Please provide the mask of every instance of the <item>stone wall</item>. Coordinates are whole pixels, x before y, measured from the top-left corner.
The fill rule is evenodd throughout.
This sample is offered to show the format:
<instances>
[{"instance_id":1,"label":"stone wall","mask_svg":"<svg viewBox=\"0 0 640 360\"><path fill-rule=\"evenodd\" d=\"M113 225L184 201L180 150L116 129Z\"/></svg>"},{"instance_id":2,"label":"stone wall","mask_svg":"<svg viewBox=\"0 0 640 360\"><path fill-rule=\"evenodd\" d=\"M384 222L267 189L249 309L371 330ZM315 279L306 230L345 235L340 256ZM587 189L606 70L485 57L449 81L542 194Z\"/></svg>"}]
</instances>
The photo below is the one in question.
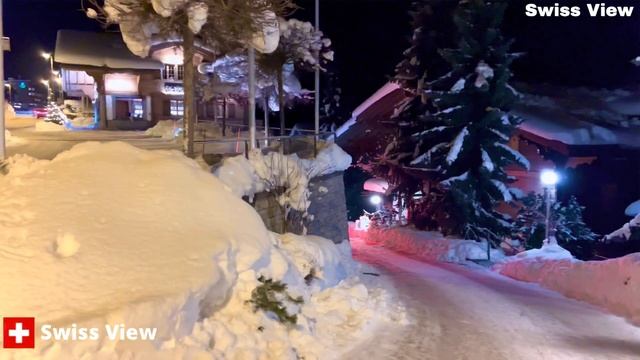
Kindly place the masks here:
<instances>
[{"instance_id":1,"label":"stone wall","mask_svg":"<svg viewBox=\"0 0 640 360\"><path fill-rule=\"evenodd\" d=\"M273 193L261 193L256 195L253 206L260 215L269 230L279 233L289 232L302 235L305 226L308 234L321 236L330 239L336 243L340 243L348 238L348 224L343 172L339 172L312 179L309 185L311 203L308 211L311 216L303 222L301 214L291 210L286 221L283 207L278 203Z\"/></svg>"},{"instance_id":2,"label":"stone wall","mask_svg":"<svg viewBox=\"0 0 640 360\"><path fill-rule=\"evenodd\" d=\"M308 234L321 236L330 239L336 243L340 243L348 238L348 223L345 190L343 178L343 172L339 172L312 179L309 188L311 192L309 212L313 217L313 220L307 223L307 230Z\"/></svg>"}]
</instances>

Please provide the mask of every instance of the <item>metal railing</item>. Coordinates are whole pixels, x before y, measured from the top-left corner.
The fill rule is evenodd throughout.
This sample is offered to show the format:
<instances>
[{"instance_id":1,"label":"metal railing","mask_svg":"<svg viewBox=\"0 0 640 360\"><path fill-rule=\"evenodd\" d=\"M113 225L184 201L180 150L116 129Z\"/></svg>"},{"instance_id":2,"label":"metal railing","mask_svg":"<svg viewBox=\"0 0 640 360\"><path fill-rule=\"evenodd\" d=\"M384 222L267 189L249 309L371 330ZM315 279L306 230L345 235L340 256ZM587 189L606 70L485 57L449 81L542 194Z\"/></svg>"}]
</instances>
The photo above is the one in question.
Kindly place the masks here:
<instances>
[{"instance_id":1,"label":"metal railing","mask_svg":"<svg viewBox=\"0 0 640 360\"><path fill-rule=\"evenodd\" d=\"M265 151L277 151L283 154L287 155L295 153L302 157L315 157L318 152L318 146L320 142L336 140L336 132L322 132L318 134L311 130L292 128L285 129L289 135L265 136L264 127L256 127L256 131L263 135L256 138L256 147ZM200 154L205 155L216 154L229 156L243 154L247 157L251 148L248 134L242 134L248 130L248 126L243 124L227 124L226 126L232 129L232 137L207 137L207 128L196 129L196 133L197 139L193 142L196 146L196 151L200 150ZM270 127L268 133L275 132L280 132L280 128Z\"/></svg>"}]
</instances>

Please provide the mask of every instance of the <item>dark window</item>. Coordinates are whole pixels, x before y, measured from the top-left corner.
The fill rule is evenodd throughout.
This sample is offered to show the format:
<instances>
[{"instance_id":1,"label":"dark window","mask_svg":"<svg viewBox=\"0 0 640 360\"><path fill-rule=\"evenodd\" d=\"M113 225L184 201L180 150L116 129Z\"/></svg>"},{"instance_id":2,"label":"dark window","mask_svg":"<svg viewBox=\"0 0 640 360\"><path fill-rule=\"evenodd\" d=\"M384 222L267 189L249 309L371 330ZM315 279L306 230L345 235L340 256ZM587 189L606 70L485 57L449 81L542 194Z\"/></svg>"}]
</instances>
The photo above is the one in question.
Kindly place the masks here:
<instances>
[{"instance_id":1,"label":"dark window","mask_svg":"<svg viewBox=\"0 0 640 360\"><path fill-rule=\"evenodd\" d=\"M163 70L162 71L162 78L166 80L171 79L172 81L175 77L175 66L173 65L165 65Z\"/></svg>"},{"instance_id":2,"label":"dark window","mask_svg":"<svg viewBox=\"0 0 640 360\"><path fill-rule=\"evenodd\" d=\"M177 80L183 80L184 78L184 66L182 65L178 65L177 68L178 77Z\"/></svg>"}]
</instances>

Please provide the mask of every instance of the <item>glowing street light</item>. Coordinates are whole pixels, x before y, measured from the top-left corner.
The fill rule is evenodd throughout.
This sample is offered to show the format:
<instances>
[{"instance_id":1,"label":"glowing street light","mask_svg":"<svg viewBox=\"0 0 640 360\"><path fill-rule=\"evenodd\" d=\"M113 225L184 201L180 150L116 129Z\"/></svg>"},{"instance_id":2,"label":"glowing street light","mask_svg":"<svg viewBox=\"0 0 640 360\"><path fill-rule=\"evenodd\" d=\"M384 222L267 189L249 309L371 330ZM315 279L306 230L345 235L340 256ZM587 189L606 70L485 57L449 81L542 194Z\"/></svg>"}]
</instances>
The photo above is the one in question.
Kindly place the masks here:
<instances>
[{"instance_id":1,"label":"glowing street light","mask_svg":"<svg viewBox=\"0 0 640 360\"><path fill-rule=\"evenodd\" d=\"M372 195L369 200L373 205L379 206L382 202L382 197L379 195Z\"/></svg>"},{"instance_id":2,"label":"glowing street light","mask_svg":"<svg viewBox=\"0 0 640 360\"><path fill-rule=\"evenodd\" d=\"M560 179L559 175L556 171L548 169L541 171L540 178L540 180L544 187L555 187L558 183Z\"/></svg>"},{"instance_id":3,"label":"glowing street light","mask_svg":"<svg viewBox=\"0 0 640 360\"><path fill-rule=\"evenodd\" d=\"M556 186L560 180L560 176L556 171L549 169L544 169L540 175L540 180L544 188L546 207L545 230L545 240L547 244L553 245L557 245L554 232L552 228L551 215L552 204L556 199Z\"/></svg>"}]
</instances>

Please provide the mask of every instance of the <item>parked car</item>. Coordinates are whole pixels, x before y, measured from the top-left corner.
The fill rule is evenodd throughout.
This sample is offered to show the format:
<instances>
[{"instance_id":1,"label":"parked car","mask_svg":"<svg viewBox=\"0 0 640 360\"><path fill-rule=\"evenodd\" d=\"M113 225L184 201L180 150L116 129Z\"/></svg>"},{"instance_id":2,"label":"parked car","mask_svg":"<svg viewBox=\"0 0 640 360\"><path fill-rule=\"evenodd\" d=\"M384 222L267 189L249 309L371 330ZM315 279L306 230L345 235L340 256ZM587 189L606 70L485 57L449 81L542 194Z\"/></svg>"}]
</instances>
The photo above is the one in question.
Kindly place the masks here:
<instances>
[{"instance_id":1,"label":"parked car","mask_svg":"<svg viewBox=\"0 0 640 360\"><path fill-rule=\"evenodd\" d=\"M33 116L39 119L42 118L46 117L47 113L47 112L46 108L35 108L31 111L33 112Z\"/></svg>"}]
</instances>

